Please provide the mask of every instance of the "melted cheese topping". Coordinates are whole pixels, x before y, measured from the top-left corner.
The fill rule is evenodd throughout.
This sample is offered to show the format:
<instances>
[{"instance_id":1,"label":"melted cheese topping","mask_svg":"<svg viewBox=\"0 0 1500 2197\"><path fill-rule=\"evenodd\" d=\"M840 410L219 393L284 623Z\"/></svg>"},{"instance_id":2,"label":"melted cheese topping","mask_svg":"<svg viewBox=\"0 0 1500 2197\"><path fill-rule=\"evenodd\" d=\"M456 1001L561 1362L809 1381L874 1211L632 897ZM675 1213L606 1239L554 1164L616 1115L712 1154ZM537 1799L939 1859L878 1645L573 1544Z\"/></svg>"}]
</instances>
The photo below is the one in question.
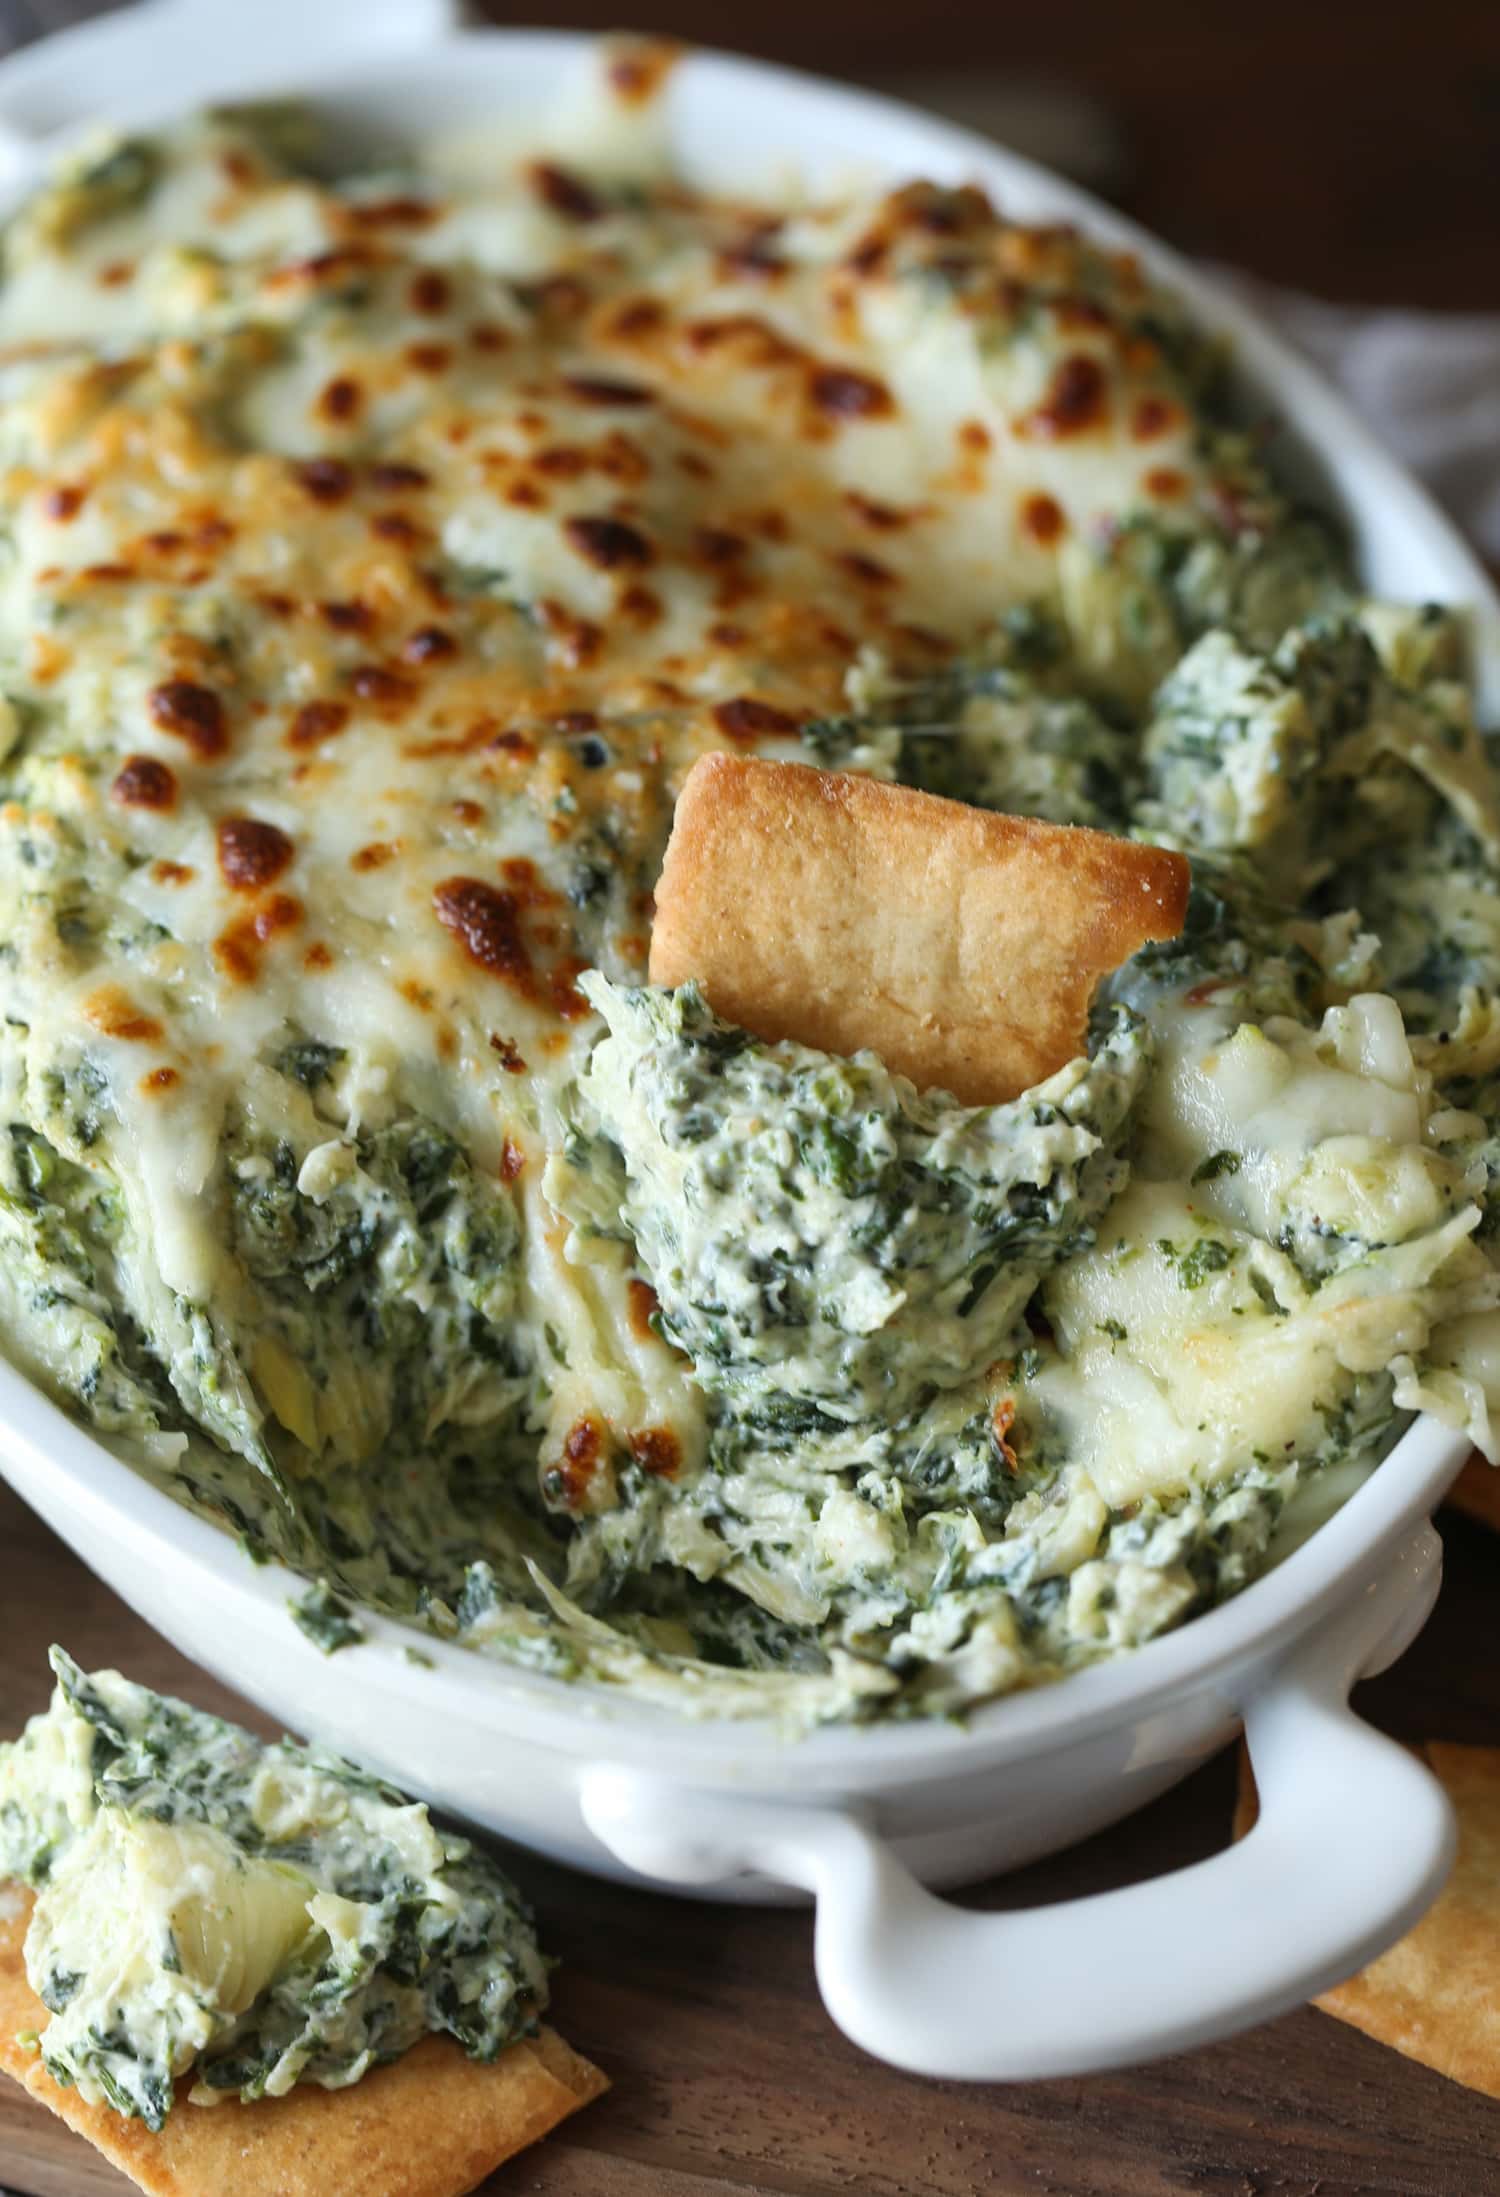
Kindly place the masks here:
<instances>
[{"instance_id":1,"label":"melted cheese topping","mask_svg":"<svg viewBox=\"0 0 1500 2197\"><path fill-rule=\"evenodd\" d=\"M424 174L322 187L284 171L251 131L220 120L138 150L144 203L114 210L113 191L140 187L122 147L18 221L0 313L7 405L0 443L12 551L0 573L0 629L13 731L26 727L28 809L0 818L66 869L81 846L125 951L99 962L38 940L10 1002L54 1054L87 1053L107 1075L125 1177L165 1286L200 1305L235 1287L207 1197L225 1118L278 1031L313 1030L353 1058L351 1114L377 1120L397 1090L454 1128L483 1170L518 1177L531 1217L531 1293L576 1327L578 1300L553 1282L562 1239L533 1196L551 1091L576 1067L587 1012L573 981L585 965L643 974L653 884L677 781L705 747L774 748L841 706L861 663L922 675L979 644L1006 605L1054 593L1070 555L1141 508L1212 514L1233 489L1208 461L1138 269L1066 234L1007 225L978 192L917 185L884 198L781 212L702 199L670 180L628 190L537 158L446 190Z\"/></svg>"}]
</instances>

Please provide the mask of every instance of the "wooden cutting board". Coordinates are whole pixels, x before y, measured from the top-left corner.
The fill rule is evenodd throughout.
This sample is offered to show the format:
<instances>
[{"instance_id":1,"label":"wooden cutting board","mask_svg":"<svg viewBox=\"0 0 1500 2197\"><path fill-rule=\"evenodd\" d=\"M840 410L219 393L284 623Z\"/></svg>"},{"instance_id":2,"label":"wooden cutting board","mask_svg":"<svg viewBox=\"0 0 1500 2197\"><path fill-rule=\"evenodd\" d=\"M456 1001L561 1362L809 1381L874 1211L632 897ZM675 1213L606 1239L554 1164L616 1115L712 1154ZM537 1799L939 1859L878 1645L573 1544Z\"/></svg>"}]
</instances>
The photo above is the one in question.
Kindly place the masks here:
<instances>
[{"instance_id":1,"label":"wooden cutting board","mask_svg":"<svg viewBox=\"0 0 1500 2197\"><path fill-rule=\"evenodd\" d=\"M555 2006L558 2027L613 2077L614 2091L494 2178L490 2197L1207 2197L1500 2197L1500 2109L1309 2009L1229 2043L1120 2075L1003 2089L924 2082L884 2069L852 2048L825 2019L812 1978L810 1921L804 1913L718 1908L609 1886L518 1853L508 1858L537 1905L544 1942L562 1956ZM0 1738L47 1701L46 1645L59 1638L87 1668L105 1663L266 1728L262 1721L153 1636L0 1485ZM1401 1737L1500 1738L1500 1667L1493 1650L1500 1538L1454 1517L1444 1520L1448 1576L1436 1615L1412 1653L1366 1692L1366 1708ZM1191 1861L1225 1843L1233 1790L1228 1754L1126 1825L973 1896L984 1907L1071 1896ZM23 2197L125 2197L128 2185L0 2078L0 2188Z\"/></svg>"}]
</instances>

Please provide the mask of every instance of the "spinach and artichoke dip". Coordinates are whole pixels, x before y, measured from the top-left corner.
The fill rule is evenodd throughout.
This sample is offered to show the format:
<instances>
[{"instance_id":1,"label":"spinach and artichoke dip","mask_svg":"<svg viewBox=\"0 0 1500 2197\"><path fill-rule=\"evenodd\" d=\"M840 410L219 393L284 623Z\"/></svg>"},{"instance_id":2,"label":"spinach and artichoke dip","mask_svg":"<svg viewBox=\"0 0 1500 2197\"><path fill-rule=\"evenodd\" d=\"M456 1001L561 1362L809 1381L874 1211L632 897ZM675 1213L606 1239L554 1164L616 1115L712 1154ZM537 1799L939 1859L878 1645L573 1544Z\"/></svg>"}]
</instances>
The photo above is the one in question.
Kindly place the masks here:
<instances>
[{"instance_id":1,"label":"spinach and artichoke dip","mask_svg":"<svg viewBox=\"0 0 1500 2197\"><path fill-rule=\"evenodd\" d=\"M38 2047L55 2082L159 2130L173 2105L175 2084L191 2072L193 2103L283 2096L299 2081L340 2089L431 2033L453 2036L472 2057L491 2061L512 2039L534 2032L547 1996L546 1969L525 1910L498 1866L463 1839L437 1829L424 1808L337 1757L287 1741L265 1744L238 1727L106 1671L89 1676L55 1648L53 1701L0 1756L0 1874L37 1888L25 1949L28 1980L52 2016Z\"/></svg>"},{"instance_id":2,"label":"spinach and artichoke dip","mask_svg":"<svg viewBox=\"0 0 1500 2197\"><path fill-rule=\"evenodd\" d=\"M1274 439L1239 406L1222 351L1126 257L937 184L738 203L692 190L664 159L660 55L616 43L537 143L375 159L301 113L232 110L89 146L8 225L2 274L0 1313L8 1351L143 1471L325 1589L540 1671L616 1684L685 1709L787 1720L947 1711L1132 1646L1231 1594L1263 1568L1288 1505L1346 1491L1423 1407L1494 1447L1488 1410L1500 1387L1500 797L1465 681L1462 621L1444 608L1365 600L1336 529L1281 482ZM1192 857L1196 891L1183 938L1142 952L1105 988L1087 1055L1010 1104L969 1107L856 1059L759 1042L645 978L652 891L684 772L715 747L882 775L975 803L1167 843Z\"/></svg>"}]
</instances>

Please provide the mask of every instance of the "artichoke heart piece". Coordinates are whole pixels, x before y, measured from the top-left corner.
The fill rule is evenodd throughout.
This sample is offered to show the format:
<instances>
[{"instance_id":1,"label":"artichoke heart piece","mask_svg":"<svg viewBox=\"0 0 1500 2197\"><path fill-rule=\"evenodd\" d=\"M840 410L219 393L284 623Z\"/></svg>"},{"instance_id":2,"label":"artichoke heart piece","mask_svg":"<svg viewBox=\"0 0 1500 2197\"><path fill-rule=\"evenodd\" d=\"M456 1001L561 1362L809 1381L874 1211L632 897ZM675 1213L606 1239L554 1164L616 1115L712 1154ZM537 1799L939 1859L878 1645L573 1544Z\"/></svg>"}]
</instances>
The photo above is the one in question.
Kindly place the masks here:
<instances>
[{"instance_id":1,"label":"artichoke heart piece","mask_svg":"<svg viewBox=\"0 0 1500 2197\"><path fill-rule=\"evenodd\" d=\"M199 2097L283 2095L301 2081L339 2089L433 2033L449 2033L475 2058L490 2060L516 2037L534 2033L547 1982L528 1916L506 1877L466 1841L437 1830L422 1809L341 1759L285 1741L265 1744L233 1725L104 1672L88 1677L56 1649L53 1705L0 1755L0 1868L37 1890L25 1946L27 1978L52 2017L41 2048L50 2075L86 2102L162 2127L180 2078L193 2073Z\"/></svg>"}]
</instances>

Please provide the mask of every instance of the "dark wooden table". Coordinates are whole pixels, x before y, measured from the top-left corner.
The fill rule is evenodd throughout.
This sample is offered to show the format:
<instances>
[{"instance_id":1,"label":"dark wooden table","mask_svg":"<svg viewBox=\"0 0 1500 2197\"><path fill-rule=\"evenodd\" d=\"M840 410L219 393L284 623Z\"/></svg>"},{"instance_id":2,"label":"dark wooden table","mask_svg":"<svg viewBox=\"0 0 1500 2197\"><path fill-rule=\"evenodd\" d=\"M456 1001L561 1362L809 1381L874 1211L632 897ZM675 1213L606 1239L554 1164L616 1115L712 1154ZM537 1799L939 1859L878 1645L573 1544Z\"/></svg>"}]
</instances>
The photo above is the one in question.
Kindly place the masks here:
<instances>
[{"instance_id":1,"label":"dark wooden table","mask_svg":"<svg viewBox=\"0 0 1500 2197\"><path fill-rule=\"evenodd\" d=\"M1458 309L1500 309L1500 7L1495 0L1260 0L1246 8L1215 0L986 0L815 0L638 0L471 0L470 12L500 22L607 29L629 24L876 83L889 91L925 90L943 76L969 95L987 76L1013 84L1070 88L1097 102L1118 136L1111 195L1181 248L1337 299ZM0 0L0 49L99 11L102 0Z\"/></svg>"},{"instance_id":2,"label":"dark wooden table","mask_svg":"<svg viewBox=\"0 0 1500 2197\"><path fill-rule=\"evenodd\" d=\"M537 1904L545 1943L563 1957L554 2006L558 2027L611 2074L614 2091L493 2181L497 2197L1011 2197L1500 2197L1500 2108L1308 2009L1228 2043L1117 2075L1004 2089L916 2081L863 2058L826 2020L811 1977L811 1923L806 1913L721 1908L626 1890L518 1854L508 1858ZM88 1575L36 1519L0 1488L0 1737L47 1700L46 1646L57 1637L88 1667L104 1663L265 1727L254 1713L188 1665ZM1448 1578L1429 1628L1398 1668L1364 1690L1367 1712L1399 1736L1492 1740L1500 1735L1500 1668L1494 1628L1500 1537L1445 1515ZM1225 1843L1232 1797L1233 1759L1228 1753L1124 1826L971 1896L981 1907L1070 1897L1196 1860ZM27 2197L126 2197L126 2184L17 2091L0 2084L0 2184Z\"/></svg>"},{"instance_id":3,"label":"dark wooden table","mask_svg":"<svg viewBox=\"0 0 1500 2197\"><path fill-rule=\"evenodd\" d=\"M616 2089L493 2185L521 2197L1139 2197L1500 2197L1500 2106L1462 2090L1309 2010L1236 2041L1116 2076L1001 2090L918 2082L867 2061L826 2022L812 1982L806 1915L721 1909L620 1890L520 1856L548 1943L563 1956L556 2015L566 2034L610 2072ZM1096 103L1115 133L1112 190L1132 211L1178 244L1338 298L1500 309L1500 7L1487 0L1429 0L1419 9L1262 0L1249 11L1182 0L1071 0L1067 7L931 0L919 10L875 0L725 0L709 14L694 0L652 0L647 25L879 82L887 88L929 84L935 71L1075 87ZM153 1637L9 1496L0 1490L0 1735L45 1703L45 1646L58 1635L86 1665L115 1661L136 1676L257 1720ZM1500 1741L1500 1663L1494 1647L1500 1539L1447 1518L1448 1578L1434 1620L1406 1660L1365 1692L1368 1712L1399 1736ZM1118 1830L973 1896L980 1906L1066 1897L1200 1858L1227 1837L1233 1769L1226 1756ZM0 2098L0 2184L31 2197L118 2197L126 2185L17 2094ZM93 11L88 0L0 0L0 47ZM633 10L487 2L494 19L613 25Z\"/></svg>"}]
</instances>

